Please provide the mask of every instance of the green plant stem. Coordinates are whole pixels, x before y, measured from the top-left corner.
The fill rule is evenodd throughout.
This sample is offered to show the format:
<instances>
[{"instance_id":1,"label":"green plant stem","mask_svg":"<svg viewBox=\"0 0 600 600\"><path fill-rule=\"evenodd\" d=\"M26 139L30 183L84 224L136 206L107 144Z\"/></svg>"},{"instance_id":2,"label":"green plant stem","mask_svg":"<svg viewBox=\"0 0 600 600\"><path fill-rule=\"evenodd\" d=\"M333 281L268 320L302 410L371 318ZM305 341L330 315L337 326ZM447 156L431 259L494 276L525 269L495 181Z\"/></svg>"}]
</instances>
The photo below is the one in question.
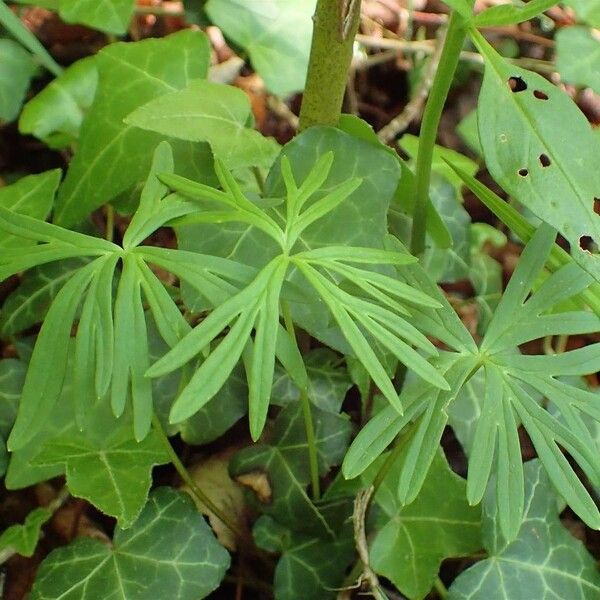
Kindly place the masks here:
<instances>
[{"instance_id":1,"label":"green plant stem","mask_svg":"<svg viewBox=\"0 0 600 600\"><path fill-rule=\"evenodd\" d=\"M454 10L449 22L443 49L438 67L424 112L419 139L419 145L416 164L416 197L412 228L410 249L414 255L420 256L425 249L426 217L432 168L433 155L439 124L444 106L457 68L466 36L465 20Z\"/></svg>"},{"instance_id":2,"label":"green plant stem","mask_svg":"<svg viewBox=\"0 0 600 600\"><path fill-rule=\"evenodd\" d=\"M354 38L358 29L360 17L360 0L318 0L314 20L314 29L306 84L301 107L299 126L300 131L311 126L320 125L335 126L340 117L352 55ZM343 14L345 10L349 11L348 15Z\"/></svg>"},{"instance_id":3,"label":"green plant stem","mask_svg":"<svg viewBox=\"0 0 600 600\"><path fill-rule=\"evenodd\" d=\"M312 497L314 501L320 500L320 485L318 463L318 457L316 437L310 402L307 388L300 388L300 400L302 408L307 441L309 464L311 479ZM282 300L282 312L286 328L295 343L297 343L295 329L288 303Z\"/></svg>"},{"instance_id":4,"label":"green plant stem","mask_svg":"<svg viewBox=\"0 0 600 600\"><path fill-rule=\"evenodd\" d=\"M225 524L240 540L246 537L234 522L200 489L188 471L179 458L171 444L157 416L153 415L152 421L154 429L160 438L167 453L173 465L183 481L187 484L193 496L203 505Z\"/></svg>"},{"instance_id":5,"label":"green plant stem","mask_svg":"<svg viewBox=\"0 0 600 600\"><path fill-rule=\"evenodd\" d=\"M435 578L434 584L434 588L436 591L440 599L444 600L448 595L448 591L444 584L440 578L439 576Z\"/></svg>"},{"instance_id":6,"label":"green plant stem","mask_svg":"<svg viewBox=\"0 0 600 600\"><path fill-rule=\"evenodd\" d=\"M114 208L109 203L106 207L106 223L105 240L112 242L114 237Z\"/></svg>"}]
</instances>

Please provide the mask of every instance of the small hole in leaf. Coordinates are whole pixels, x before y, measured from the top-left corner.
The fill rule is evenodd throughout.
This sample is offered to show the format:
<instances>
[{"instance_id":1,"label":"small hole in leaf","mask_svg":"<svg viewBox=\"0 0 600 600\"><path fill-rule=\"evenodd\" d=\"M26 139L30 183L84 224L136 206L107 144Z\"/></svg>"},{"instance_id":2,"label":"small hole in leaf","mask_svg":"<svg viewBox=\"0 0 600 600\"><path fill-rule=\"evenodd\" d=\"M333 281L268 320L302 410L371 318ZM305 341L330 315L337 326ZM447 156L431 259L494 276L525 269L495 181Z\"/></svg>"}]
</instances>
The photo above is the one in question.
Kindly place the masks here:
<instances>
[{"instance_id":1,"label":"small hole in leaf","mask_svg":"<svg viewBox=\"0 0 600 600\"><path fill-rule=\"evenodd\" d=\"M528 169L524 168L523 168L519 170L518 173L521 177L527 177L529 173Z\"/></svg>"},{"instance_id":2,"label":"small hole in leaf","mask_svg":"<svg viewBox=\"0 0 600 600\"><path fill-rule=\"evenodd\" d=\"M541 154L539 157L540 164L545 168L550 166L551 165L551 161L549 157L545 154Z\"/></svg>"},{"instance_id":3,"label":"small hole in leaf","mask_svg":"<svg viewBox=\"0 0 600 600\"><path fill-rule=\"evenodd\" d=\"M587 251L593 243L593 239L589 236L581 236L579 239L579 246L581 250Z\"/></svg>"},{"instance_id":4,"label":"small hole in leaf","mask_svg":"<svg viewBox=\"0 0 600 600\"><path fill-rule=\"evenodd\" d=\"M540 90L536 90L532 93L534 93L535 98L542 100L547 100L549 99L548 95L544 92Z\"/></svg>"},{"instance_id":5,"label":"small hole in leaf","mask_svg":"<svg viewBox=\"0 0 600 600\"><path fill-rule=\"evenodd\" d=\"M594 205L593 207L595 213L600 214L600 198L594 198Z\"/></svg>"},{"instance_id":6,"label":"small hole in leaf","mask_svg":"<svg viewBox=\"0 0 600 600\"><path fill-rule=\"evenodd\" d=\"M517 93L525 91L528 87L525 81L521 77L516 76L509 78L508 83L510 88L513 93Z\"/></svg>"}]
</instances>

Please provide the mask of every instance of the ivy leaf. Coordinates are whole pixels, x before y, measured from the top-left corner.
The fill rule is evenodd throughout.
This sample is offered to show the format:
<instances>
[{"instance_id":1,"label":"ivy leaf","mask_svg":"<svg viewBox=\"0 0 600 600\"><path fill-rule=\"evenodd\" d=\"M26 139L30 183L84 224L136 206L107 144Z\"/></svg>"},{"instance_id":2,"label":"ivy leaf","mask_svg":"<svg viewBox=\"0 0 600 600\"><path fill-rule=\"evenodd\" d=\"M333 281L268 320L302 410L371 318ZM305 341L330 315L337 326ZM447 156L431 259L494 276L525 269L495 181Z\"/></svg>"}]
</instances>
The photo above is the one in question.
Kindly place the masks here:
<instances>
[{"instance_id":1,"label":"ivy leaf","mask_svg":"<svg viewBox=\"0 0 600 600\"><path fill-rule=\"evenodd\" d=\"M54 197L60 181L61 172L58 168L41 174L25 176L12 185L0 188L0 206L11 211L39 219L45 219L52 208ZM5 232L0 241L0 249L12 248L16 245L22 246L33 243L28 240L19 239Z\"/></svg>"},{"instance_id":2,"label":"ivy leaf","mask_svg":"<svg viewBox=\"0 0 600 600\"><path fill-rule=\"evenodd\" d=\"M402 459L396 461L373 500L382 512L377 518L376 530L369 552L371 566L377 573L390 579L401 592L413 600L422 600L432 587L442 561L446 558L467 555L481 549L481 509L468 504L465 497L466 482L451 470L441 450L436 454L422 488L414 502L405 507L399 502L396 491L402 467ZM440 490L443 490L444 501L440 503Z\"/></svg>"},{"instance_id":3,"label":"ivy leaf","mask_svg":"<svg viewBox=\"0 0 600 600\"><path fill-rule=\"evenodd\" d=\"M135 0L60 0L59 11L60 16L65 22L82 24L95 29L118 35L125 34L134 11Z\"/></svg>"},{"instance_id":4,"label":"ivy leaf","mask_svg":"<svg viewBox=\"0 0 600 600\"><path fill-rule=\"evenodd\" d=\"M339 356L328 349L320 348L310 352L304 357L307 373L309 377L308 396L310 401L321 410L338 414L347 392L353 384L346 370L336 365L339 361ZM273 403L283 406L300 401L300 390L290 377L282 368L276 369L272 393Z\"/></svg>"},{"instance_id":5,"label":"ivy leaf","mask_svg":"<svg viewBox=\"0 0 600 600\"><path fill-rule=\"evenodd\" d=\"M566 27L560 29L556 35L556 54L557 68L562 80L566 83L574 85L589 87L597 93L600 93L600 41L591 29L584 27Z\"/></svg>"},{"instance_id":6,"label":"ivy leaf","mask_svg":"<svg viewBox=\"0 0 600 600\"><path fill-rule=\"evenodd\" d=\"M513 600L548 599L557 597L590 600L600 596L600 578L595 561L588 553L581 541L575 539L561 523L557 514L558 499L554 494L547 476L538 459L525 464L526 485L525 490L527 511L517 538L510 544L504 539L498 517L498 509L492 487L488 491L484 504L483 519L483 539L489 558L474 565L458 577L449 590L448 600L493 600L508 599Z\"/></svg>"},{"instance_id":7,"label":"ivy leaf","mask_svg":"<svg viewBox=\"0 0 600 600\"><path fill-rule=\"evenodd\" d=\"M161 96L139 107L125 118L125 123L150 131L180 139L194 142L205 141L209 143L215 155L231 170L251 166L270 167L278 151L278 146L274 140L263 137L259 132L248 127L248 123L253 119L249 98L243 91L232 86L214 83L202 80L192 80L185 89Z\"/></svg>"},{"instance_id":8,"label":"ivy leaf","mask_svg":"<svg viewBox=\"0 0 600 600\"><path fill-rule=\"evenodd\" d=\"M23 524L16 524L6 529L0 536L0 551L10 549L16 553L26 557L32 556L36 548L41 531L42 526L52 517L52 512L46 508L37 508L28 514Z\"/></svg>"},{"instance_id":9,"label":"ivy leaf","mask_svg":"<svg viewBox=\"0 0 600 600\"><path fill-rule=\"evenodd\" d=\"M25 330L43 320L57 293L71 276L88 262L87 258L77 257L37 267L26 272L23 276L20 284L15 291L10 294L3 304L0 314L0 335L7 337L12 336Z\"/></svg>"},{"instance_id":10,"label":"ivy leaf","mask_svg":"<svg viewBox=\"0 0 600 600\"><path fill-rule=\"evenodd\" d=\"M144 506L150 489L152 467L170 461L157 434L153 431L140 442L134 440L130 420L126 418L116 419L109 413L107 403L100 402L83 433L75 430L66 435L56 437L45 443L34 463L41 466L65 465L67 484L72 494L90 501L96 507L107 514L116 517L121 528L130 528Z\"/></svg>"},{"instance_id":11,"label":"ivy leaf","mask_svg":"<svg viewBox=\"0 0 600 600\"><path fill-rule=\"evenodd\" d=\"M310 479L309 465L306 459L308 448L301 404L292 404L282 409L275 422L269 443L256 445L245 449L234 456L230 466L231 475L240 483L248 485L258 491L255 482L260 481L266 484L256 500L261 511L296 531L323 537L335 537L321 510L311 502L306 492ZM347 417L326 412L312 408L320 473L325 475L331 466L340 463L346 450L351 432L351 426Z\"/></svg>"},{"instance_id":12,"label":"ivy leaf","mask_svg":"<svg viewBox=\"0 0 600 600\"><path fill-rule=\"evenodd\" d=\"M14 120L18 115L36 68L32 55L16 42L8 39L0 39L0 55L3 59L0 63L0 121L10 122Z\"/></svg>"},{"instance_id":13,"label":"ivy leaf","mask_svg":"<svg viewBox=\"0 0 600 600\"><path fill-rule=\"evenodd\" d=\"M143 511L129 530L117 529L111 547L95 539L80 538L70 545L53 551L42 563L30 596L31 600L57 600L68 596L82 600L113 597L118 600L165 598L176 600L196 600L205 597L218 587L230 563L228 553L218 544L203 517L197 513L192 501L187 495L168 488L160 488L153 493Z\"/></svg>"},{"instance_id":14,"label":"ivy leaf","mask_svg":"<svg viewBox=\"0 0 600 600\"><path fill-rule=\"evenodd\" d=\"M68 146L78 140L81 124L94 99L98 83L98 73L94 57L88 57L76 62L68 68L58 77L53 80L38 94L28 102L24 107L19 120L19 131L24 134L34 135L52 148L62 148Z\"/></svg>"},{"instance_id":15,"label":"ivy leaf","mask_svg":"<svg viewBox=\"0 0 600 600\"><path fill-rule=\"evenodd\" d=\"M319 598L319 600L332 600L337 597L338 589L342 586L346 569L354 554L353 540L348 526L350 519L335 540L330 541L293 532L269 516L263 515L258 519L253 528L253 535L256 543L261 549L282 554L277 564L274 577L274 596L280 600L296 600L300 598Z\"/></svg>"},{"instance_id":16,"label":"ivy leaf","mask_svg":"<svg viewBox=\"0 0 600 600\"><path fill-rule=\"evenodd\" d=\"M159 39L152 39L134 43L113 43L95 56L99 77L99 84L95 99L82 125L78 147L58 196L55 218L56 222L64 226L76 224L93 210L145 178L151 163L153 150L165 137L124 124L123 119L136 108L155 98L184 88L190 79L205 77L209 59L208 43L203 33L187 30ZM213 179L210 153L207 147L179 141L172 142L176 165L184 165L186 174L202 180Z\"/></svg>"},{"instance_id":17,"label":"ivy leaf","mask_svg":"<svg viewBox=\"0 0 600 600\"><path fill-rule=\"evenodd\" d=\"M268 89L277 95L286 96L303 90L307 71L312 29L312 18L316 2L312 0L272 0L268 4L260 3L248 3L242 0L210 0L206 3L205 10L212 22L222 29L225 35L247 51L254 68L264 80Z\"/></svg>"},{"instance_id":18,"label":"ivy leaf","mask_svg":"<svg viewBox=\"0 0 600 600\"><path fill-rule=\"evenodd\" d=\"M521 69L506 61L473 29L472 38L485 59L486 69L478 107L479 131L486 164L495 180L509 193L536 215L559 231L569 241L573 258L595 277L600 280L600 259L583 250L587 236L600 243L600 218L594 211L594 199L600 195L600 171L597 164L598 142L586 118L570 97L538 74ZM557 121L556 114L561 114L561 119Z\"/></svg>"}]
</instances>

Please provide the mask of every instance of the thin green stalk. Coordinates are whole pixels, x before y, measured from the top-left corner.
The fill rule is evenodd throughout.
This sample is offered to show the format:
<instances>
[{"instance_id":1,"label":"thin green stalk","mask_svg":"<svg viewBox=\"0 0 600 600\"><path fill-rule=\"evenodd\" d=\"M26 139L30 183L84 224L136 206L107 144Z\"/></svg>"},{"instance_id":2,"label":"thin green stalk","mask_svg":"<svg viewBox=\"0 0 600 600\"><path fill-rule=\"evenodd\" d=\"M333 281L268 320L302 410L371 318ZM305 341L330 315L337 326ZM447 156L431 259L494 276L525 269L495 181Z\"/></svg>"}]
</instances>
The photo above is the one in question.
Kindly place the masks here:
<instances>
[{"instance_id":1,"label":"thin green stalk","mask_svg":"<svg viewBox=\"0 0 600 600\"><path fill-rule=\"evenodd\" d=\"M438 575L434 581L434 587L440 599L444 600L448 595L448 591L444 584Z\"/></svg>"},{"instance_id":2,"label":"thin green stalk","mask_svg":"<svg viewBox=\"0 0 600 600\"><path fill-rule=\"evenodd\" d=\"M106 207L106 223L105 240L112 242L114 238L114 208L109 203Z\"/></svg>"},{"instance_id":3,"label":"thin green stalk","mask_svg":"<svg viewBox=\"0 0 600 600\"><path fill-rule=\"evenodd\" d=\"M318 455L315 431L308 391L306 388L300 388L300 400L302 408L307 441L309 464L311 479L312 498L315 502L320 499L320 485L318 463ZM296 336L295 329L288 303L282 300L282 312L286 329L296 344Z\"/></svg>"},{"instance_id":4,"label":"thin green stalk","mask_svg":"<svg viewBox=\"0 0 600 600\"><path fill-rule=\"evenodd\" d=\"M360 20L360 8L361 0L318 0L314 19L314 27L307 79L300 112L299 131L315 125L324 125L335 126L340 117L353 50L353 44Z\"/></svg>"},{"instance_id":5,"label":"thin green stalk","mask_svg":"<svg viewBox=\"0 0 600 600\"><path fill-rule=\"evenodd\" d=\"M433 154L442 112L454 77L466 36L465 20L454 10L449 22L443 50L425 109L419 139L419 146L416 164L416 197L411 238L411 252L417 256L421 255L425 249L426 217L432 168Z\"/></svg>"},{"instance_id":6,"label":"thin green stalk","mask_svg":"<svg viewBox=\"0 0 600 600\"><path fill-rule=\"evenodd\" d=\"M165 449L168 454L171 461L181 478L188 486L193 496L202 504L224 523L236 536L240 540L246 537L236 524L231 520L229 516L222 511L198 486L179 458L171 444L157 416L153 415L152 423L155 430L162 442Z\"/></svg>"}]
</instances>

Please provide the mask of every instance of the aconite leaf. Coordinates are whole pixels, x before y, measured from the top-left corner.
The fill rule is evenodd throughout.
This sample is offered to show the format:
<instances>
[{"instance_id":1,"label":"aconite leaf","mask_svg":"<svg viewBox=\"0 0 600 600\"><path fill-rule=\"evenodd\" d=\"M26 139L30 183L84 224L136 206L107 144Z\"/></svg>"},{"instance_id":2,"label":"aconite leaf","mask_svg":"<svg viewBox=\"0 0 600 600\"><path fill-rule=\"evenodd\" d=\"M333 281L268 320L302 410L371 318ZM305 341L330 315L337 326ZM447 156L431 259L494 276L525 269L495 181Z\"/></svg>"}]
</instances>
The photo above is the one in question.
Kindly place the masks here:
<instances>
[{"instance_id":1,"label":"aconite leaf","mask_svg":"<svg viewBox=\"0 0 600 600\"><path fill-rule=\"evenodd\" d=\"M198 600L205 597L218 587L230 563L228 553L218 544L204 518L198 513L189 496L169 488L159 488L151 496L145 508L129 530L117 529L111 546L93 538L78 538L74 543L54 551L42 563L30 596L30 600L56 600L67 598L82 600L97 600L110 598L114 600L152 600L160 598L175 600Z\"/></svg>"},{"instance_id":2,"label":"aconite leaf","mask_svg":"<svg viewBox=\"0 0 600 600\"><path fill-rule=\"evenodd\" d=\"M133 43L112 44L97 54L95 59L99 75L99 84L95 99L82 125L78 147L58 196L55 221L66 227L80 221L90 212L135 184L145 179L150 167L154 149L165 137L123 123L123 119L138 107L155 98L184 88L190 79L206 77L209 59L208 43L203 33L187 30L159 39L151 39ZM205 181L212 180L212 166L208 147L193 143L171 140L176 165L180 165L181 174Z\"/></svg>"},{"instance_id":3,"label":"aconite leaf","mask_svg":"<svg viewBox=\"0 0 600 600\"><path fill-rule=\"evenodd\" d=\"M502 536L493 486L489 488L484 502L483 521L483 542L489 558L475 564L458 577L449 590L448 600L552 600L558 598L578 600L594 600L600 596L600 578L595 560L588 553L582 542L574 538L558 518L558 500L539 461L535 460L525 464L525 518L517 537L513 542L507 543Z\"/></svg>"}]
</instances>

